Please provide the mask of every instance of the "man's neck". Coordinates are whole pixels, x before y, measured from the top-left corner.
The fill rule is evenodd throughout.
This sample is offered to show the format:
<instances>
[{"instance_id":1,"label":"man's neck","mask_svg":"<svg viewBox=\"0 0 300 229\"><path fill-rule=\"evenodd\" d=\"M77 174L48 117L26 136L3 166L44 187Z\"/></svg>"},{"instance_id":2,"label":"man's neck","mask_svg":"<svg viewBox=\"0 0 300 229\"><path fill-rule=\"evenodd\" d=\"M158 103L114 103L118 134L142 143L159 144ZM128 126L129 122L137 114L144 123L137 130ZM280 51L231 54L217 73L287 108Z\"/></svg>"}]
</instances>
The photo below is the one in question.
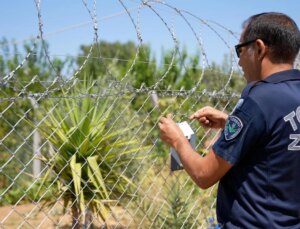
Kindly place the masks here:
<instances>
[{"instance_id":1,"label":"man's neck","mask_svg":"<svg viewBox=\"0 0 300 229\"><path fill-rule=\"evenodd\" d=\"M261 79L264 79L273 74L279 72L289 70L293 68L293 64L288 63L276 64L269 62L263 64L261 71Z\"/></svg>"}]
</instances>

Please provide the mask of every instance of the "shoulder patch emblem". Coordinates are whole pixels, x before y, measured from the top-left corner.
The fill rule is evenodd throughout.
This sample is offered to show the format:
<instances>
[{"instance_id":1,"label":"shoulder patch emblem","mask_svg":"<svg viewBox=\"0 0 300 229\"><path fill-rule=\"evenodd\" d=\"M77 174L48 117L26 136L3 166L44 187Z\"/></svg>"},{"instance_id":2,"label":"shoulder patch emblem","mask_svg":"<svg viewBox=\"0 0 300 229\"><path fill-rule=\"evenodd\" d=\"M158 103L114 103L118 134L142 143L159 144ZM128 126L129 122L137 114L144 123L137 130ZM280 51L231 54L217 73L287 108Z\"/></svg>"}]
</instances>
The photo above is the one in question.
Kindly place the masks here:
<instances>
[{"instance_id":1,"label":"shoulder patch emblem","mask_svg":"<svg viewBox=\"0 0 300 229\"><path fill-rule=\"evenodd\" d=\"M238 136L238 135L241 131L243 128L243 124L241 120L241 119L236 116L232 115L230 115L226 123L224 131L225 139L228 140L226 141L231 140Z\"/></svg>"}]
</instances>

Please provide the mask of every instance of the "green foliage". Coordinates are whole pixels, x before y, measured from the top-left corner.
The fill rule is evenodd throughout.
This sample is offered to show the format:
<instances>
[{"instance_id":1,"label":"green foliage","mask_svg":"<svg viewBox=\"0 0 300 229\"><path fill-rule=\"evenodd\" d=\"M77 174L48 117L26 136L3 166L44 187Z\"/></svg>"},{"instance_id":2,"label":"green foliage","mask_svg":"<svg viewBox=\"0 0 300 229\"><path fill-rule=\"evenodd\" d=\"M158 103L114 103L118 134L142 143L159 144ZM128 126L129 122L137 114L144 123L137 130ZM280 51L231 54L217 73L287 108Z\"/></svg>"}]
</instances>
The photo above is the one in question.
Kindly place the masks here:
<instances>
[{"instance_id":1,"label":"green foliage","mask_svg":"<svg viewBox=\"0 0 300 229\"><path fill-rule=\"evenodd\" d=\"M155 58L151 58L151 51L149 46L143 45L145 46L140 47L138 58L130 73L129 74L130 81L132 82L132 86L135 88L139 88L143 86L149 87L155 84L159 78L158 79L157 73L157 69L156 62ZM123 76L126 72L124 70L129 70L130 65L126 67L128 68L123 70Z\"/></svg>"},{"instance_id":2,"label":"green foliage","mask_svg":"<svg viewBox=\"0 0 300 229\"><path fill-rule=\"evenodd\" d=\"M21 115L23 116L25 112L29 109L30 105L29 101L16 101L14 102L6 101L1 103L0 104L0 109L2 110L2 114L0 117L0 140L1 138L0 151L1 156L0 159L0 188L7 188L13 181L16 185L20 185L24 178L28 181L29 177L22 174L13 180L14 177L22 171L25 172L30 172L30 166L24 168L24 166L27 162L31 160L32 156L31 139L26 140L28 141L24 145L24 139L31 133L32 129L31 127L26 127L24 120L19 120ZM30 119L32 118L32 113L27 111L27 118Z\"/></svg>"},{"instance_id":3,"label":"green foliage","mask_svg":"<svg viewBox=\"0 0 300 229\"><path fill-rule=\"evenodd\" d=\"M26 88L26 91L29 91L33 93L38 92L45 91L45 86L41 83L46 80L53 80L55 76L62 74L62 70L67 64L70 60L66 59L65 62L55 57L51 62L53 63L50 64L44 54L44 48L48 49L48 46L45 42L44 47L40 44L35 43L33 40L25 43L24 44L21 50L16 44L11 45L4 37L0 42L0 47L2 55L0 55L0 74L3 76L15 70L19 64L21 64L27 55L30 54L26 59L25 64L15 72L15 75L13 79L19 79L14 81L14 90L10 90L11 93L15 91L20 91ZM38 80L31 82L34 77L38 77Z\"/></svg>"},{"instance_id":4,"label":"green foliage","mask_svg":"<svg viewBox=\"0 0 300 229\"><path fill-rule=\"evenodd\" d=\"M186 200L185 193L189 190L183 190L180 186L178 182L174 182L173 184L172 182L171 188L172 192L168 195L166 200L169 204L169 205L168 209L164 212L164 214L159 216L164 223L164 228L179 228L183 226L185 228L192 228L195 219L197 219L198 212L193 209L192 208L194 201L195 200Z\"/></svg>"},{"instance_id":5,"label":"green foliage","mask_svg":"<svg viewBox=\"0 0 300 229\"><path fill-rule=\"evenodd\" d=\"M20 188L15 188L17 189L13 189L7 192L5 189L0 190L0 194L2 198L1 198L0 202L0 206L8 204L12 204L11 205L16 203L21 199L24 194L24 191ZM5 193L5 194L2 193L6 192Z\"/></svg>"},{"instance_id":6,"label":"green foliage","mask_svg":"<svg viewBox=\"0 0 300 229\"><path fill-rule=\"evenodd\" d=\"M161 89L165 89L169 87L170 86L172 86L172 88L176 89L180 88L183 81L185 69L185 66L188 65L187 54L185 49L184 49L179 52L180 51L168 51L164 52L161 66L159 69L159 73L160 77L164 76L167 71L168 73L163 80L162 83L159 87Z\"/></svg>"},{"instance_id":7,"label":"green foliage","mask_svg":"<svg viewBox=\"0 0 300 229\"><path fill-rule=\"evenodd\" d=\"M146 45L139 47L133 42L128 42L123 44L119 42L110 43L103 41L99 43L92 45L83 45L79 48L81 50L76 62L80 67L85 59L80 56L87 56L91 52L91 57L87 63L85 67L85 71L79 74L78 78L82 79L85 73L86 74L90 75L92 79L97 79L104 75L108 75L113 78L120 80L128 71L132 65L135 58L137 58L135 63L131 72L131 80L133 80L133 86L139 87L143 81L148 86L154 83L153 74L156 70L155 58L151 58L151 54L150 47ZM110 69L117 65L118 70L118 74L114 74Z\"/></svg>"},{"instance_id":8,"label":"green foliage","mask_svg":"<svg viewBox=\"0 0 300 229\"><path fill-rule=\"evenodd\" d=\"M36 201L37 201L42 197L39 195L37 195L37 193L40 188L41 184L37 182L33 184L31 183L33 182L20 182L17 187L13 187L9 190L4 189L0 189L0 195L1 197L0 202L0 206L9 204L11 205L29 202ZM45 200L50 200L55 192L57 190L51 186L46 186L50 184L48 183L44 186L48 188L43 188L43 194L42 198Z\"/></svg>"},{"instance_id":9,"label":"green foliage","mask_svg":"<svg viewBox=\"0 0 300 229\"><path fill-rule=\"evenodd\" d=\"M80 90L84 90L87 95L95 94L95 88L93 84L89 84L85 79L84 85L77 85L77 88L71 94L71 98L64 98L59 105L51 104L50 107L56 107L55 111L48 111L48 116L38 128L40 132L51 144L50 151L41 158L48 165L48 170L43 178L43 182L49 179L52 171L55 175L52 178L59 188L56 197L62 196L65 207L72 203L72 208L82 216L84 221L84 215L88 210L92 210L95 214L99 214L104 222L111 213L111 204L116 202L117 198L121 195L125 196L128 195L129 186L134 186L133 182L124 173L125 167L134 157L139 159L139 153L149 148L146 146L141 146L138 138L132 136L132 131L134 126L118 129L113 129L111 125L112 121L113 111L116 107L111 106L110 101L99 97L93 98L88 96L76 101L76 97L80 94Z\"/></svg>"},{"instance_id":10,"label":"green foliage","mask_svg":"<svg viewBox=\"0 0 300 229\"><path fill-rule=\"evenodd\" d=\"M215 200L215 191L204 191L199 189L192 181L184 171L177 171L168 175L168 179L157 179L155 186L153 186L147 183L151 181L144 181L143 186L146 190L142 192L148 194L143 198L139 197L135 204L138 204L139 211L136 215L143 221L139 222L146 228L198 228L200 224L204 228L207 223L207 218L214 216L215 209L212 207ZM160 178L165 176L170 171L167 165L160 172ZM147 176L152 177L156 172L156 171L148 170ZM199 206L201 206L201 214L199 214Z\"/></svg>"},{"instance_id":11,"label":"green foliage","mask_svg":"<svg viewBox=\"0 0 300 229\"><path fill-rule=\"evenodd\" d=\"M14 177L22 171L31 173L31 164L27 165L33 156L32 143L31 138L27 139L33 131L32 127L22 120L26 117L27 120L33 120L34 114L32 105L26 95L45 91L47 87L43 81L54 79L51 76L51 68L47 60L44 56L44 51L41 44L37 44L33 41L26 42L21 48L4 38L0 39L0 75L3 77L16 69L22 62L29 52L31 53L21 68L16 71L10 80L0 85L0 108L1 112L0 119L0 140L1 138L0 151L1 155L0 162L0 166L3 166L0 172L0 188L5 188L10 185ZM53 66L60 74L60 71L66 63L58 59L53 59ZM17 185L21 185L23 179L31 180L22 174L13 182ZM12 98L25 96L17 100ZM27 164L25 171L23 166ZM37 80L32 81L35 76Z\"/></svg>"}]
</instances>

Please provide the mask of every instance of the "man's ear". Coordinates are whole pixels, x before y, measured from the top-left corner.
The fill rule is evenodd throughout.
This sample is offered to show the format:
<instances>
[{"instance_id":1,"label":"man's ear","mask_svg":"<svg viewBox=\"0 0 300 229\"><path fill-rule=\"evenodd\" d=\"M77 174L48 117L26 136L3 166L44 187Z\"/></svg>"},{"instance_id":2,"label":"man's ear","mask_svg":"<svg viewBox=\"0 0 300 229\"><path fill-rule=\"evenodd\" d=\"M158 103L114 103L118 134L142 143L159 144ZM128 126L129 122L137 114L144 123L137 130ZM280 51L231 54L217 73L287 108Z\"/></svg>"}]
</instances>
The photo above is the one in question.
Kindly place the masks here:
<instances>
[{"instance_id":1,"label":"man's ear","mask_svg":"<svg viewBox=\"0 0 300 229\"><path fill-rule=\"evenodd\" d=\"M267 47L264 42L260 39L257 39L256 42L256 50L258 55L258 59L261 61L265 56L267 53Z\"/></svg>"}]
</instances>

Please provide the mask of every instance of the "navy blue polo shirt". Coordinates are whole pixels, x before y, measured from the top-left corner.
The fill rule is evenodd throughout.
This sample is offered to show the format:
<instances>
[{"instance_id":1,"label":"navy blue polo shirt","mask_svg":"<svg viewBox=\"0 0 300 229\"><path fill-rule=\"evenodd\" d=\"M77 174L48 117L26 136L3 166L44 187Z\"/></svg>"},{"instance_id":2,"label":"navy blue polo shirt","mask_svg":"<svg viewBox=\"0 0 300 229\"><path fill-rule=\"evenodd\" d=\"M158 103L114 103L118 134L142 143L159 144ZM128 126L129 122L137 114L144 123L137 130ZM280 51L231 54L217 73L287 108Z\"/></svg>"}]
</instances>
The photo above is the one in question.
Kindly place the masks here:
<instances>
[{"instance_id":1,"label":"navy blue polo shirt","mask_svg":"<svg viewBox=\"0 0 300 229\"><path fill-rule=\"evenodd\" d=\"M296 70L288 70L271 75L264 80L249 84L243 91L241 98L227 121L224 129L219 139L213 146L214 152L233 166L219 182L217 202L217 215L219 223L225 228L300 228L300 72Z\"/></svg>"}]
</instances>

